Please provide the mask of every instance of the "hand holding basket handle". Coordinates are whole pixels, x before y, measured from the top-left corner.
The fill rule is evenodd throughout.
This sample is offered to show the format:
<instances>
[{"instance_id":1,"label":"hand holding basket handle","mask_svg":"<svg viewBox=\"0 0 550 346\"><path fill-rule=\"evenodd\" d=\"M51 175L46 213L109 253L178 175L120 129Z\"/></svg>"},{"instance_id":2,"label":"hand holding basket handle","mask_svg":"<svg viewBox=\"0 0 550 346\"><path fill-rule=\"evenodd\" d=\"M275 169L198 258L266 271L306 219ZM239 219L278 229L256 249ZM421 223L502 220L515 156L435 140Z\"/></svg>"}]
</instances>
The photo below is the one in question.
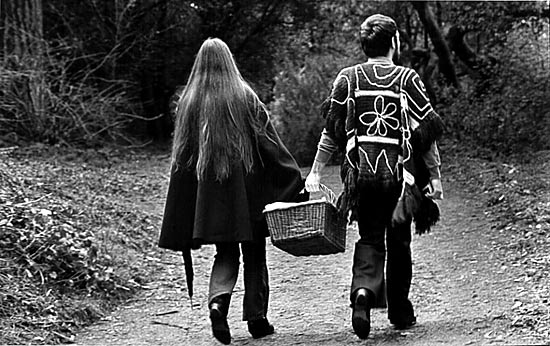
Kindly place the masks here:
<instances>
[{"instance_id":1,"label":"hand holding basket handle","mask_svg":"<svg viewBox=\"0 0 550 346\"><path fill-rule=\"evenodd\" d=\"M320 182L320 174L312 172L307 176L305 181L305 185L304 189L309 192L314 192L321 191L325 196L328 202L335 206L337 202L337 197L332 190Z\"/></svg>"},{"instance_id":2,"label":"hand holding basket handle","mask_svg":"<svg viewBox=\"0 0 550 346\"><path fill-rule=\"evenodd\" d=\"M309 192L316 192L320 190L320 182L321 176L319 173L311 171L306 178L305 183L305 189Z\"/></svg>"}]
</instances>

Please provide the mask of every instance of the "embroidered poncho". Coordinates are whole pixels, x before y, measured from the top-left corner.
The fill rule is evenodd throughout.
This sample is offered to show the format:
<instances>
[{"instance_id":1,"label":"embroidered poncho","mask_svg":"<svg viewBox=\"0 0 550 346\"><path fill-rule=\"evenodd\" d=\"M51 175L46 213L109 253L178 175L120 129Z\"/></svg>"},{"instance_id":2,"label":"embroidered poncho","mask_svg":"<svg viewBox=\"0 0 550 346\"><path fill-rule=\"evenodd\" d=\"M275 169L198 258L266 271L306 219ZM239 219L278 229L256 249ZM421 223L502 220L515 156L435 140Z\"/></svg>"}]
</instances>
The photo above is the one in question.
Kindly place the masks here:
<instances>
[{"instance_id":1,"label":"embroidered poncho","mask_svg":"<svg viewBox=\"0 0 550 346\"><path fill-rule=\"evenodd\" d=\"M418 214L422 200L420 189L429 183L429 174L419 158L442 133L443 127L441 120L430 104L425 88L418 74L412 69L395 65L388 61L371 61L346 68L340 72L334 82L330 97L325 109L327 117L326 130L346 154L341 173L345 187L340 206L341 211L347 213L351 210L353 220L358 199L358 186L365 184L391 185L398 181L402 183L401 195L394 214L394 222L403 222L417 215L416 219L422 219Z\"/></svg>"}]
</instances>

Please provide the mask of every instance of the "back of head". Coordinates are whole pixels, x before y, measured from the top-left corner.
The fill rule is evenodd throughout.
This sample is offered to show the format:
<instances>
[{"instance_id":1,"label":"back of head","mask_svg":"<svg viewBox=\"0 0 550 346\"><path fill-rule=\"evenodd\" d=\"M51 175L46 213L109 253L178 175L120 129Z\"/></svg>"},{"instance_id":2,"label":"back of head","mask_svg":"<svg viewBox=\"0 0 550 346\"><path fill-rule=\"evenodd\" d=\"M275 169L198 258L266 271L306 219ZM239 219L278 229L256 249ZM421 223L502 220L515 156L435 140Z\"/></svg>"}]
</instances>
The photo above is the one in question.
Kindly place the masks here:
<instances>
[{"instance_id":1,"label":"back of head","mask_svg":"<svg viewBox=\"0 0 550 346\"><path fill-rule=\"evenodd\" d=\"M367 18L360 26L360 40L362 48L368 58L372 58L386 55L390 50L392 43L392 39L396 34L397 30L397 26L394 20L386 15L376 14Z\"/></svg>"},{"instance_id":2,"label":"back of head","mask_svg":"<svg viewBox=\"0 0 550 346\"><path fill-rule=\"evenodd\" d=\"M230 50L226 43L216 38L208 38L202 45L198 52L187 83L177 103L176 120L174 134L173 161L178 161L190 168L195 167L198 179L204 179L211 174L218 180L226 178L231 172L231 167L235 162L242 161L247 171L251 170L253 162L252 134L253 110L250 104L259 103L257 95L243 79Z\"/></svg>"},{"instance_id":3,"label":"back of head","mask_svg":"<svg viewBox=\"0 0 550 346\"><path fill-rule=\"evenodd\" d=\"M216 38L209 38L203 42L197 54L189 79L189 83L202 84L201 87L211 87L221 84L241 84L242 78L232 54L226 43L220 39Z\"/></svg>"}]
</instances>

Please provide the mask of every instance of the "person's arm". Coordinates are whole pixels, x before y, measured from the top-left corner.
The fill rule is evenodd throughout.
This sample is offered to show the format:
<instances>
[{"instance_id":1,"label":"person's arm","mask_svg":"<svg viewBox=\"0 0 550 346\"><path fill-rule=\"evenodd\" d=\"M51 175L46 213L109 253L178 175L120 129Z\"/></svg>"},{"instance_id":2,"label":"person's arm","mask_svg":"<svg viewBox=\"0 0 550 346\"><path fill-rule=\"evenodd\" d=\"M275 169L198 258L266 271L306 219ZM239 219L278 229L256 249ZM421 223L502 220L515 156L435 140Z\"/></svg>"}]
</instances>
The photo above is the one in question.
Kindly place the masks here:
<instances>
[{"instance_id":1,"label":"person's arm","mask_svg":"<svg viewBox=\"0 0 550 346\"><path fill-rule=\"evenodd\" d=\"M441 163L437 146L436 141L441 135L443 131L443 124L441 119L432 106L423 83L419 75L414 70L410 70L405 78L405 83L403 91L408 99L409 113L413 122L411 123L412 135L411 141L414 149L424 153L423 158L430 175L431 191L426 195L433 199L443 199L443 193L439 168Z\"/></svg>"},{"instance_id":2,"label":"person's arm","mask_svg":"<svg viewBox=\"0 0 550 346\"><path fill-rule=\"evenodd\" d=\"M263 181L264 184L260 190L262 195L259 199L265 202L265 204L277 201L286 202L294 202L304 187L304 183L300 169L295 159L283 142L269 117L267 110L261 106L259 117L263 121L265 121L264 130L256 135L257 153L261 161Z\"/></svg>"},{"instance_id":3,"label":"person's arm","mask_svg":"<svg viewBox=\"0 0 550 346\"><path fill-rule=\"evenodd\" d=\"M332 155L339 147L337 142L338 136L345 139L345 131L344 126L347 113L347 103L349 99L351 88L350 81L343 69L338 75L333 84L329 98L326 100L322 109L323 114L326 118L326 124L317 147L317 152L309 174L308 175L305 182L306 191L313 192L319 191L321 173Z\"/></svg>"},{"instance_id":4,"label":"person's arm","mask_svg":"<svg viewBox=\"0 0 550 346\"><path fill-rule=\"evenodd\" d=\"M320 140L317 147L317 152L310 172L307 177L305 182L305 186L306 190L310 192L314 192L319 191L319 188L321 173L332 155L337 149L337 146L333 139L330 137L327 130L323 129Z\"/></svg>"},{"instance_id":5,"label":"person's arm","mask_svg":"<svg viewBox=\"0 0 550 346\"><path fill-rule=\"evenodd\" d=\"M430 175L430 179L432 190L426 195L433 199L443 199L443 191L441 181L441 175L440 170L441 162L438 148L436 142L433 142L428 151L423 154L423 158Z\"/></svg>"},{"instance_id":6,"label":"person's arm","mask_svg":"<svg viewBox=\"0 0 550 346\"><path fill-rule=\"evenodd\" d=\"M410 127L412 131L411 136L411 143L415 151L423 153L429 150L434 141L439 140L443 133L444 125L441 118L433 108L423 83L419 75L413 70L407 68L402 92L406 95L408 108L408 114L410 118Z\"/></svg>"}]
</instances>

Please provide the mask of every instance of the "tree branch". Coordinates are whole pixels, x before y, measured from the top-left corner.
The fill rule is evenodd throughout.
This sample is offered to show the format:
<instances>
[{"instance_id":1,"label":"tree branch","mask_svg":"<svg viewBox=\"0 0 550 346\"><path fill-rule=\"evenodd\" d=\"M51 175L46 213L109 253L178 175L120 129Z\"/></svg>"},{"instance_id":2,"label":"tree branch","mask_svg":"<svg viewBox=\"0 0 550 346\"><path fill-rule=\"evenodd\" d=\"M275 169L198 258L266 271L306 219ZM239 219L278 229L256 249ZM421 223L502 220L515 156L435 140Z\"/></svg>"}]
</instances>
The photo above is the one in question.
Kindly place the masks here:
<instances>
[{"instance_id":1,"label":"tree branch","mask_svg":"<svg viewBox=\"0 0 550 346\"><path fill-rule=\"evenodd\" d=\"M439 56L439 64L440 70L449 82L455 87L459 88L459 85L454 65L452 61L450 51L438 25L435 20L432 12L427 2L425 1L411 1L412 6L416 9L420 19L429 35L433 45L435 53Z\"/></svg>"},{"instance_id":2,"label":"tree branch","mask_svg":"<svg viewBox=\"0 0 550 346\"><path fill-rule=\"evenodd\" d=\"M489 58L476 54L472 48L467 43L464 38L467 32L460 26L452 26L449 30L447 37L450 48L455 54L470 70L476 73L478 78L486 79L490 77L490 73L489 68L497 61L493 61Z\"/></svg>"}]
</instances>

